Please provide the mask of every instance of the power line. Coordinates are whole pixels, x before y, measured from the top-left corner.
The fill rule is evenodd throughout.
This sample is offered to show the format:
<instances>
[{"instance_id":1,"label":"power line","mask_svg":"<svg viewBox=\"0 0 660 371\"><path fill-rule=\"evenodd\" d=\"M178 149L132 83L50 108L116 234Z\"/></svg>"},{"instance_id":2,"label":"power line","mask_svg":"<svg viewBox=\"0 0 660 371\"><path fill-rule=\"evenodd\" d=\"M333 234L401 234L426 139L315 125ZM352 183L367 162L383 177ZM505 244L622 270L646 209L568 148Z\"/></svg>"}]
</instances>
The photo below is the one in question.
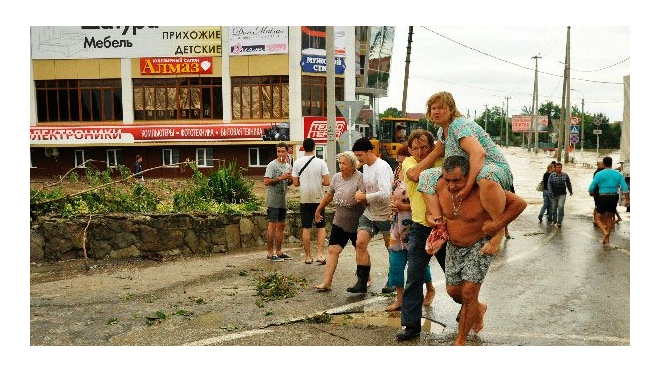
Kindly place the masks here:
<instances>
[{"instance_id":1,"label":"power line","mask_svg":"<svg viewBox=\"0 0 660 371\"><path fill-rule=\"evenodd\" d=\"M500 58L459 42L437 32L432 30L425 26L420 27L430 32L448 40L465 48L476 52L497 60L517 67L532 71L535 71L532 68L525 66ZM570 80L598 83L605 84L614 84L623 85L623 82L608 82L577 78L571 77ZM551 73L540 71L537 72L546 75L563 78L563 76ZM628 58L615 64L607 67L601 68L604 69L609 68L618 64L624 62L630 58ZM594 71L587 71L590 72L596 72Z\"/></svg>"}]
</instances>

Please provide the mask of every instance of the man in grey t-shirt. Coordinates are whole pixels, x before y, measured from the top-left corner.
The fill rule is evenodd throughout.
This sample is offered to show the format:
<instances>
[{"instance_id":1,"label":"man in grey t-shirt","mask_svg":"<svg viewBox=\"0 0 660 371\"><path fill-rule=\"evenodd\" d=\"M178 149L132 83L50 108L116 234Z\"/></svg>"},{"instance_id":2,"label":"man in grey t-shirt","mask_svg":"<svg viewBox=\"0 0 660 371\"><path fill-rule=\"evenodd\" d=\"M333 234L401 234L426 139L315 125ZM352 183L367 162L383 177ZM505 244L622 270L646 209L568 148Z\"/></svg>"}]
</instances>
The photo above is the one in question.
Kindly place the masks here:
<instances>
[{"instance_id":1,"label":"man in grey t-shirt","mask_svg":"<svg viewBox=\"0 0 660 371\"><path fill-rule=\"evenodd\" d=\"M269 261L276 262L291 259L291 257L283 253L281 249L284 237L284 230L287 210L286 195L288 185L292 184L292 168L288 161L288 144L281 142L276 145L277 158L271 161L267 166L264 178L264 185L267 186L267 213L269 221L268 225L267 242L268 251L267 258Z\"/></svg>"}]
</instances>

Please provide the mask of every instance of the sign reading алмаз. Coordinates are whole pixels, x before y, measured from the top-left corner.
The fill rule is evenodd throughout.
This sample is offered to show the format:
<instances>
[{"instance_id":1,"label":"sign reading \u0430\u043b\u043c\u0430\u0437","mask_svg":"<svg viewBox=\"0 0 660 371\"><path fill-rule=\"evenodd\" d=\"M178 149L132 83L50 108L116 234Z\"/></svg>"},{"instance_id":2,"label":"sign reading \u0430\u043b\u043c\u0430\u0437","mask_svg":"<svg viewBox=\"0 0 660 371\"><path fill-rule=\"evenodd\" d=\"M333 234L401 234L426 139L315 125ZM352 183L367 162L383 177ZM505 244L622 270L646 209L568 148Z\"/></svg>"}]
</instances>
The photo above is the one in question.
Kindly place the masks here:
<instances>
[{"instance_id":1,"label":"sign reading \u0430\u043b\u043c\u0430\u0437","mask_svg":"<svg viewBox=\"0 0 660 371\"><path fill-rule=\"evenodd\" d=\"M213 57L179 57L177 58L140 58L140 73L143 75L162 75L185 74L213 74Z\"/></svg>"}]
</instances>

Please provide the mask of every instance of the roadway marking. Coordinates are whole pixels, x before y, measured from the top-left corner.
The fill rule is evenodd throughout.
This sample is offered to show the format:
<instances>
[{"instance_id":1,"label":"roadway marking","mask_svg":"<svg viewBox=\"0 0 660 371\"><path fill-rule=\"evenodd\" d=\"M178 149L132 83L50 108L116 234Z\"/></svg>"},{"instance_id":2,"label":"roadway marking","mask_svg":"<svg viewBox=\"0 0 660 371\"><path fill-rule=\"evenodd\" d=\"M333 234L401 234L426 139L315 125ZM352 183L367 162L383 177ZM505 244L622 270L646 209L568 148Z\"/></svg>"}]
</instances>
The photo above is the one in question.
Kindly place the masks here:
<instances>
[{"instance_id":1,"label":"roadway marking","mask_svg":"<svg viewBox=\"0 0 660 371\"><path fill-rule=\"evenodd\" d=\"M274 330L259 329L254 330L250 330L238 333L231 334L220 336L204 339L198 341L181 344L184 346L205 346L212 345L220 343L227 341L232 340L268 333Z\"/></svg>"},{"instance_id":2,"label":"roadway marking","mask_svg":"<svg viewBox=\"0 0 660 371\"><path fill-rule=\"evenodd\" d=\"M184 346L206 346L218 344L228 341L258 335L269 333L273 331L268 329L255 329L231 334L208 338L197 341L181 344ZM340 314L362 306L390 299L391 298L382 296L380 297L376 297L341 306L314 313L311 315L306 316L284 321L276 324L283 324L291 322L299 322L311 317L325 313L333 315Z\"/></svg>"}]
</instances>

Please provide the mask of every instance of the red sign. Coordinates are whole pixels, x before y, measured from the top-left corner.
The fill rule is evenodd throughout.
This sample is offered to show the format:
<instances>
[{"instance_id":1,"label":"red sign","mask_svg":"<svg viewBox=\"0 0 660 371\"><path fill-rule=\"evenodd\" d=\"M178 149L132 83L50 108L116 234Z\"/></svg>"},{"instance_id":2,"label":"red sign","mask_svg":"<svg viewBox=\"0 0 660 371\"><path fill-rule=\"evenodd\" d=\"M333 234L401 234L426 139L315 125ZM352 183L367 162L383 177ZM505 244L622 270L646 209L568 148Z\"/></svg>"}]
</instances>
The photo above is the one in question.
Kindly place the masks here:
<instances>
[{"instance_id":1,"label":"red sign","mask_svg":"<svg viewBox=\"0 0 660 371\"><path fill-rule=\"evenodd\" d=\"M213 57L161 57L159 58L140 58L140 73L143 75L167 75L190 74L213 74Z\"/></svg>"},{"instance_id":2,"label":"red sign","mask_svg":"<svg viewBox=\"0 0 660 371\"><path fill-rule=\"evenodd\" d=\"M143 142L158 141L174 142L181 141L248 141L261 140L265 129L271 128L280 123L274 122L266 123L225 124L207 125L144 125L136 126L132 125L114 126L78 126L30 127L30 144L117 144L122 143L126 144Z\"/></svg>"},{"instance_id":3,"label":"red sign","mask_svg":"<svg viewBox=\"0 0 660 371\"><path fill-rule=\"evenodd\" d=\"M530 132L531 115L513 115L512 118L512 132ZM536 116L537 120L537 130L542 132L546 132L549 121L547 115Z\"/></svg>"},{"instance_id":4,"label":"red sign","mask_svg":"<svg viewBox=\"0 0 660 371\"><path fill-rule=\"evenodd\" d=\"M327 131L328 133L327 117L321 117L307 116L303 117L304 127L304 138L312 138L318 144L327 144ZM346 131L347 126L344 117L336 117L336 138L338 139L341 134Z\"/></svg>"}]
</instances>

